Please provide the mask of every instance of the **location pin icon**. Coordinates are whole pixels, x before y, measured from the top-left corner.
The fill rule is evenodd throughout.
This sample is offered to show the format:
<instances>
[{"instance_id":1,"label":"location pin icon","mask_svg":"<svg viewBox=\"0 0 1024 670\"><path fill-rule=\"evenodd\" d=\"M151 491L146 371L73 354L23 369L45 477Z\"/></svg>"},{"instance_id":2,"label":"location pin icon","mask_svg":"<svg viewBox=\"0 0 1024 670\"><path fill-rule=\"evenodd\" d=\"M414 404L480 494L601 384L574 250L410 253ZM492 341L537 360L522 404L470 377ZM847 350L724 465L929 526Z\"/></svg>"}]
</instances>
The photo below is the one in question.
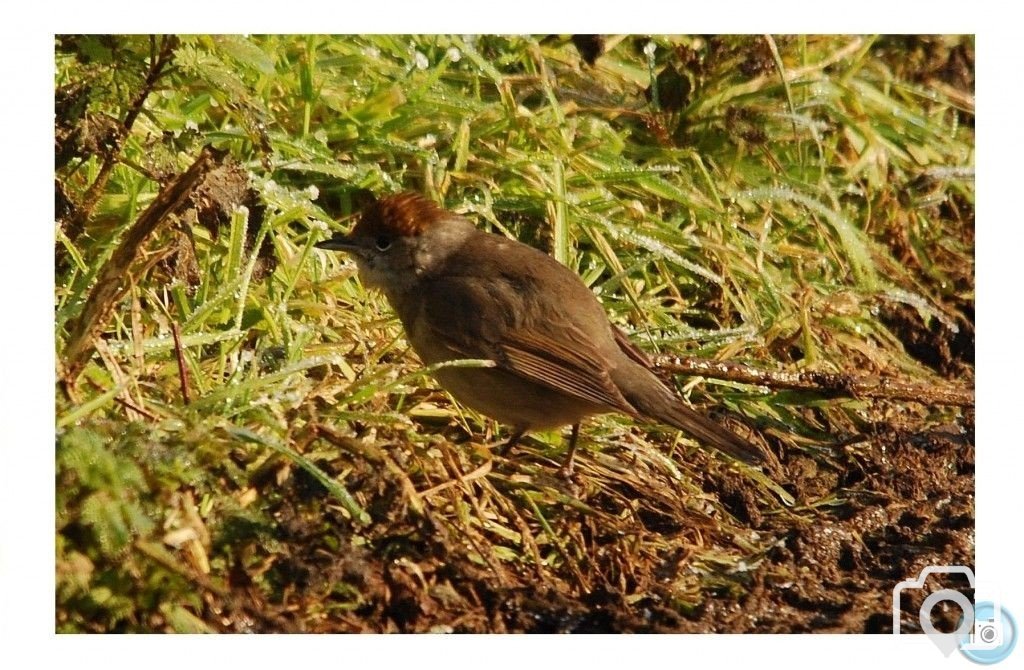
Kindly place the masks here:
<instances>
[{"instance_id":1,"label":"location pin icon","mask_svg":"<svg viewBox=\"0 0 1024 670\"><path fill-rule=\"evenodd\" d=\"M961 639L972 632L974 623L974 608L966 596L956 591L948 589L934 592L926 598L920 609L919 619L922 630L947 658L959 648ZM960 606L963 616L957 629L950 633L944 633L936 629L931 621L931 611L936 604L946 600L952 601Z\"/></svg>"}]
</instances>

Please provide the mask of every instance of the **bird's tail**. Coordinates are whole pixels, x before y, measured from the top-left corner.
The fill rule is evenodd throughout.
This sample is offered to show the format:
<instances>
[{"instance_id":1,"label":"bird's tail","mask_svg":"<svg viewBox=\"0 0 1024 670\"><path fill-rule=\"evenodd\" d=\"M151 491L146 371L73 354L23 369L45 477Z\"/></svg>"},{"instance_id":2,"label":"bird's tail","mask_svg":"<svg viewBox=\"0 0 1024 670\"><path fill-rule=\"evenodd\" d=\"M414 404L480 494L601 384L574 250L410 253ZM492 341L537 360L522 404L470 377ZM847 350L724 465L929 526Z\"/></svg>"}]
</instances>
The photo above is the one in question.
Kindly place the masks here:
<instances>
[{"instance_id":1,"label":"bird's tail","mask_svg":"<svg viewBox=\"0 0 1024 670\"><path fill-rule=\"evenodd\" d=\"M617 384L628 401L643 415L683 431L703 444L714 448L736 459L749 464L759 464L765 460L762 452L727 428L717 423L686 405L649 370L636 365L628 374L631 383Z\"/></svg>"}]
</instances>

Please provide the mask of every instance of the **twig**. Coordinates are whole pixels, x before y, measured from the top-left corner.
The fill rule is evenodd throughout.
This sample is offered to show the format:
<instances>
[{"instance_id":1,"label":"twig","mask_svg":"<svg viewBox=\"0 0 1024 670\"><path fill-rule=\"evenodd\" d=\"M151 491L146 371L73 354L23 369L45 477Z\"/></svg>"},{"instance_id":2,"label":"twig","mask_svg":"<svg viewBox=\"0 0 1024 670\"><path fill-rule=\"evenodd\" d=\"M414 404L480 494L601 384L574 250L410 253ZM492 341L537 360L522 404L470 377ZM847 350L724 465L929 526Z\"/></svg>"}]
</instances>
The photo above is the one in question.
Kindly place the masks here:
<instances>
[{"instance_id":1,"label":"twig","mask_svg":"<svg viewBox=\"0 0 1024 670\"><path fill-rule=\"evenodd\" d=\"M80 235L102 195L126 140L130 136L132 128L142 109L146 100L162 75L168 63L172 60L174 48L177 44L177 39L171 35L163 38L159 53L152 57L146 78L140 90L129 106L114 142L114 146L107 152L96 178L85 194L66 230L66 235L72 242Z\"/></svg>"},{"instance_id":2,"label":"twig","mask_svg":"<svg viewBox=\"0 0 1024 670\"><path fill-rule=\"evenodd\" d=\"M153 421L156 421L160 418L151 412L135 404L129 400L116 396L112 400L128 409L148 418ZM99 383L94 380L87 378L88 384L96 390L102 393L106 390Z\"/></svg>"},{"instance_id":3,"label":"twig","mask_svg":"<svg viewBox=\"0 0 1024 670\"><path fill-rule=\"evenodd\" d=\"M189 387L189 378L181 340L180 326L177 321L173 321L171 325L179 374L179 381L184 405L189 405L191 401Z\"/></svg>"},{"instance_id":4,"label":"twig","mask_svg":"<svg viewBox=\"0 0 1024 670\"><path fill-rule=\"evenodd\" d=\"M123 280L146 240L166 217L180 207L183 202L211 168L224 154L206 145L191 167L164 187L124 236L121 243L111 256L100 273L81 313L70 326L64 357L63 381L67 390L73 386L93 350L93 340L103 326L115 303L124 293Z\"/></svg>"},{"instance_id":5,"label":"twig","mask_svg":"<svg viewBox=\"0 0 1024 670\"><path fill-rule=\"evenodd\" d=\"M790 372L764 370L733 362L713 361L681 356L662 355L655 357L654 364L658 369L678 374L703 377L763 386L774 389L802 390L836 396L912 401L927 404L948 405L966 407L974 407L974 390L952 387L926 386L895 379L875 376L811 371Z\"/></svg>"},{"instance_id":6,"label":"twig","mask_svg":"<svg viewBox=\"0 0 1024 670\"><path fill-rule=\"evenodd\" d=\"M153 421L156 421L160 418L151 412L129 401L119 397L114 397L113 400L127 409L135 412Z\"/></svg>"}]
</instances>

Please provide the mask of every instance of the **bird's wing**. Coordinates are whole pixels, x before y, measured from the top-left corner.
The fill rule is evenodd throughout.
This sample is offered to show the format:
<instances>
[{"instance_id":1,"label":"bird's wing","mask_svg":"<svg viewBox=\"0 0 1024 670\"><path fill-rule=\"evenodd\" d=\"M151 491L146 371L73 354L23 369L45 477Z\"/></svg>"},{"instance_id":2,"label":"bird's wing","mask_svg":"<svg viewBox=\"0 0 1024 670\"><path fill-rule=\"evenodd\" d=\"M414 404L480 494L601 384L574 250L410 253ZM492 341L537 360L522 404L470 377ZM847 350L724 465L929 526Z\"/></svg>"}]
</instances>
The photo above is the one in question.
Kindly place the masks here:
<instances>
[{"instance_id":1,"label":"bird's wing","mask_svg":"<svg viewBox=\"0 0 1024 670\"><path fill-rule=\"evenodd\" d=\"M616 343L624 354L632 360L642 366L649 369L653 367L650 359L646 353L634 344L620 327L616 326L613 329L613 333Z\"/></svg>"},{"instance_id":2,"label":"bird's wing","mask_svg":"<svg viewBox=\"0 0 1024 670\"><path fill-rule=\"evenodd\" d=\"M502 277L486 280L455 276L436 280L419 314L420 326L427 330L423 335L464 357L490 359L500 368L529 380L578 398L630 414L636 413L611 379L606 358L583 331L565 312L565 305L543 304L547 299L532 292L530 307L523 306L523 292L496 285Z\"/></svg>"},{"instance_id":3,"label":"bird's wing","mask_svg":"<svg viewBox=\"0 0 1024 670\"><path fill-rule=\"evenodd\" d=\"M636 413L612 381L606 366L602 364L598 353L591 347L584 334L567 325L556 337L534 330L512 331L498 347L503 353L508 369L529 379L577 397L631 414Z\"/></svg>"}]
</instances>

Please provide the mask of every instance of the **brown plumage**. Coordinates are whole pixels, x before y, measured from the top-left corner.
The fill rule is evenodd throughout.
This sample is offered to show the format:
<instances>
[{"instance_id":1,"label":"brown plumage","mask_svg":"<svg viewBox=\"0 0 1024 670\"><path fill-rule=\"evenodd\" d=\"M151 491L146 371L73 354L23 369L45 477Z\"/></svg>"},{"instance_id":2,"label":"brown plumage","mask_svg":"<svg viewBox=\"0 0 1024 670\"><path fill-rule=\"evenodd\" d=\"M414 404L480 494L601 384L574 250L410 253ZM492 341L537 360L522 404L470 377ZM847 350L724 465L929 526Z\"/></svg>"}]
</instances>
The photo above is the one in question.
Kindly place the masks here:
<instances>
[{"instance_id":1,"label":"brown plumage","mask_svg":"<svg viewBox=\"0 0 1024 670\"><path fill-rule=\"evenodd\" d=\"M401 320L412 346L426 364L459 359L489 359L497 364L492 368L445 368L435 373L440 383L460 402L514 428L510 447L526 430L575 425L565 469L569 470L579 422L587 416L613 411L653 419L684 431L702 443L749 463L761 462L762 454L732 432L688 407L652 373L648 359L609 320L598 300L575 274L545 254L522 243L476 229L469 221L446 211L418 194L405 193L371 204L351 233L317 244L322 248L352 252L365 285L382 289Z\"/></svg>"}]
</instances>

